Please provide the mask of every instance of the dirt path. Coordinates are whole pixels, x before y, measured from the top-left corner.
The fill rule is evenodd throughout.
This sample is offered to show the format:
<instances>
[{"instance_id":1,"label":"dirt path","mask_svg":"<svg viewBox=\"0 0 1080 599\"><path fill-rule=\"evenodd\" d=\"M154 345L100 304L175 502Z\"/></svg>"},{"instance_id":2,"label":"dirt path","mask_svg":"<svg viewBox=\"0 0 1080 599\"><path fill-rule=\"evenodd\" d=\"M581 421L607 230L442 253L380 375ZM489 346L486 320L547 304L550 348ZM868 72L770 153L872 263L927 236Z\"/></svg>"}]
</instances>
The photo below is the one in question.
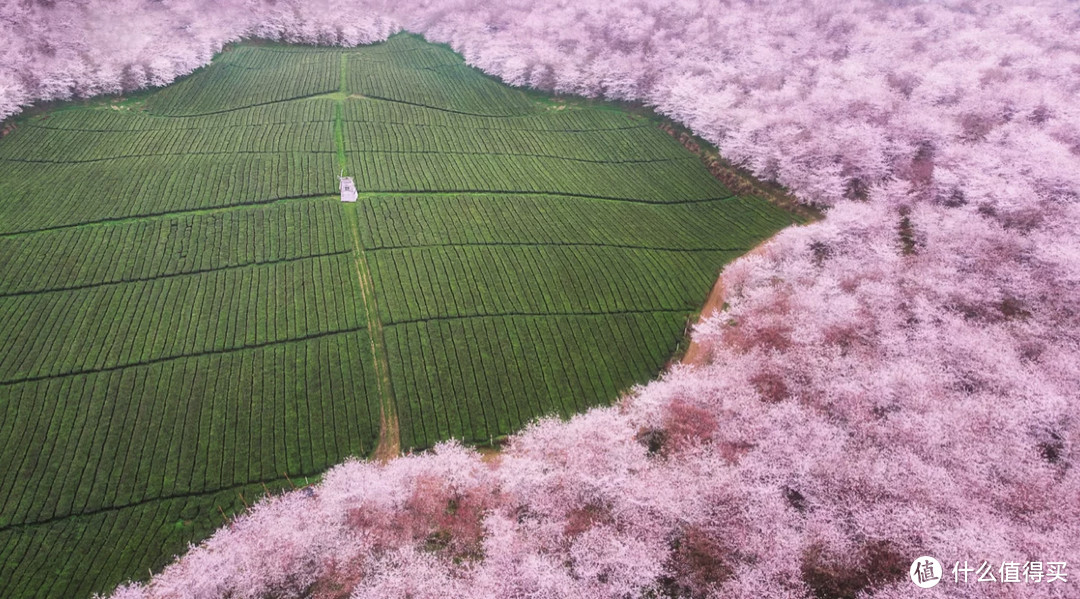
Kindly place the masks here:
<instances>
[{"instance_id":1,"label":"dirt path","mask_svg":"<svg viewBox=\"0 0 1080 599\"><path fill-rule=\"evenodd\" d=\"M721 311L725 303L726 297L722 274L717 279L706 300L695 325ZM708 363L711 356L707 348L703 347L691 337L690 345L679 363L693 365L702 365ZM773 238L786 229L781 229L769 237L760 241L751 249L736 259L736 261L763 252Z\"/></svg>"},{"instance_id":2,"label":"dirt path","mask_svg":"<svg viewBox=\"0 0 1080 599\"><path fill-rule=\"evenodd\" d=\"M361 291L367 317L368 330L375 370L375 374L380 407L380 423L379 440L374 453L375 459L384 462L401 454L399 425L391 389L381 322L378 317L377 308L372 281L366 258L365 252L359 250L356 263Z\"/></svg>"},{"instance_id":3,"label":"dirt path","mask_svg":"<svg viewBox=\"0 0 1080 599\"><path fill-rule=\"evenodd\" d=\"M396 412L391 406L388 410L384 402L380 402L380 423L379 440L373 456L375 460L385 463L401 454L399 425Z\"/></svg>"},{"instance_id":4,"label":"dirt path","mask_svg":"<svg viewBox=\"0 0 1080 599\"><path fill-rule=\"evenodd\" d=\"M696 324L717 313L722 309L724 302L724 289L722 275L718 277L707 298ZM680 363L692 365L701 365L708 362L709 351L692 337L690 343Z\"/></svg>"}]
</instances>

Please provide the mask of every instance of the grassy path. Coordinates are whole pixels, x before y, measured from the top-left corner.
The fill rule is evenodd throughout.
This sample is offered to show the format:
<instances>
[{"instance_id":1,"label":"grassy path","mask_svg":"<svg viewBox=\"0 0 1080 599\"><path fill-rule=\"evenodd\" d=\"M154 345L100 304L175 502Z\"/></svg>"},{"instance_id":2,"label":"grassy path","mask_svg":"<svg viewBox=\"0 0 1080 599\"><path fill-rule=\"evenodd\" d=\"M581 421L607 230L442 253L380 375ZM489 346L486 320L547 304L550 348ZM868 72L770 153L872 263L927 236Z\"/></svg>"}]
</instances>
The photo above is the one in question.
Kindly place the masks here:
<instances>
[{"instance_id":1,"label":"grassy path","mask_svg":"<svg viewBox=\"0 0 1080 599\"><path fill-rule=\"evenodd\" d=\"M374 452L374 457L382 462L400 455L400 435L397 415L392 393L382 325L379 319L373 282L365 251L362 244L359 232L359 214L355 204L348 204L343 207L349 215L351 223L350 228L355 246L355 267L363 301L375 370L380 409L380 423L379 440Z\"/></svg>"},{"instance_id":2,"label":"grassy path","mask_svg":"<svg viewBox=\"0 0 1080 599\"><path fill-rule=\"evenodd\" d=\"M345 204L342 208L346 211L355 250L355 268L361 292L373 359L380 409L380 422L379 439L373 455L377 460L386 461L400 454L400 430L391 385L382 325L379 319L373 281L366 254L359 231L360 214L355 204ZM341 61L340 89L336 99L334 133L339 167L343 172L346 167L343 124L344 99L348 94L346 86L347 54L342 54Z\"/></svg>"},{"instance_id":3,"label":"grassy path","mask_svg":"<svg viewBox=\"0 0 1080 599\"><path fill-rule=\"evenodd\" d=\"M346 156L344 146L343 115L344 103L344 99L347 95L346 88L346 84L347 62L348 54L342 54L341 59L340 72L339 93L334 95L335 107L334 137L339 167L343 172L346 166Z\"/></svg>"}]
</instances>

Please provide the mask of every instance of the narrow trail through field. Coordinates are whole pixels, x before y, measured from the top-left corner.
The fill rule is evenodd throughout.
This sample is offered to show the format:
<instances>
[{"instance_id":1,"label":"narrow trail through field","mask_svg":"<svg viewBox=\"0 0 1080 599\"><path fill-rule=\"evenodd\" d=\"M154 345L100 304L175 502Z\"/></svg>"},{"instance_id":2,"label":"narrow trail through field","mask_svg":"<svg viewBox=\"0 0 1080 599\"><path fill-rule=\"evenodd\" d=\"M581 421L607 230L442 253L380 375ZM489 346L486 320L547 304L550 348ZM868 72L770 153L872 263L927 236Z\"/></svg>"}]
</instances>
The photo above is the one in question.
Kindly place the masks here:
<instances>
[{"instance_id":1,"label":"narrow trail through field","mask_svg":"<svg viewBox=\"0 0 1080 599\"><path fill-rule=\"evenodd\" d=\"M344 207L352 216L352 224L351 228L356 250L355 266L366 316L372 356L374 362L377 391L380 409L380 426L378 442L373 455L375 459L386 462L400 454L400 436L398 420L392 394L382 324L378 317L374 286L367 260L358 232L359 216L354 204Z\"/></svg>"},{"instance_id":2,"label":"narrow trail through field","mask_svg":"<svg viewBox=\"0 0 1080 599\"><path fill-rule=\"evenodd\" d=\"M375 372L376 384L380 410L378 442L373 453L375 459L383 463L401 454L399 424L393 397L382 325L378 313L373 281L366 254L360 235L360 215L355 203L342 206L351 220L350 226L356 257L354 263L363 302ZM343 173L346 166L343 123L344 98L348 96L346 80L348 54L342 54L341 59L340 89L336 97L334 135L339 167Z\"/></svg>"},{"instance_id":3,"label":"narrow trail through field","mask_svg":"<svg viewBox=\"0 0 1080 599\"><path fill-rule=\"evenodd\" d=\"M339 89L339 93L332 95L335 102L334 135L334 139L339 166L343 172L347 161L344 146L344 128L343 121L344 99L346 95L347 59L347 54L343 54L341 57Z\"/></svg>"}]
</instances>

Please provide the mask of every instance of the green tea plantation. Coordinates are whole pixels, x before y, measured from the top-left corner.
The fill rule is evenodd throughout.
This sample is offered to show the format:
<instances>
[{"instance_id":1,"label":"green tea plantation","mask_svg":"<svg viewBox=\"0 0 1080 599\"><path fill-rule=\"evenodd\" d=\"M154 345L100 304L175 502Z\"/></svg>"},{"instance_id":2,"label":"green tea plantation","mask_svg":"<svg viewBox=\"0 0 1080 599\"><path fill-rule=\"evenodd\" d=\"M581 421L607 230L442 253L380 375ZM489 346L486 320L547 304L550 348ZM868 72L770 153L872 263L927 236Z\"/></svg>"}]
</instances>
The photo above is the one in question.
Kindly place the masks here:
<instances>
[{"instance_id":1,"label":"green tea plantation","mask_svg":"<svg viewBox=\"0 0 1080 599\"><path fill-rule=\"evenodd\" d=\"M351 50L243 43L222 53L213 63L170 87L128 98L57 107L20 118L0 143L0 598L85 597L162 566L264 493L301 484L347 457L422 450L450 437L476 444L493 443L540 416L570 414L617 399L620 393L657 375L674 353L722 266L792 221L793 216L760 199L734 196L652 118L598 102L556 99L510 88L466 66L457 53L400 34L385 43ZM338 176L343 172L357 183L358 202L340 202Z\"/></svg>"}]
</instances>

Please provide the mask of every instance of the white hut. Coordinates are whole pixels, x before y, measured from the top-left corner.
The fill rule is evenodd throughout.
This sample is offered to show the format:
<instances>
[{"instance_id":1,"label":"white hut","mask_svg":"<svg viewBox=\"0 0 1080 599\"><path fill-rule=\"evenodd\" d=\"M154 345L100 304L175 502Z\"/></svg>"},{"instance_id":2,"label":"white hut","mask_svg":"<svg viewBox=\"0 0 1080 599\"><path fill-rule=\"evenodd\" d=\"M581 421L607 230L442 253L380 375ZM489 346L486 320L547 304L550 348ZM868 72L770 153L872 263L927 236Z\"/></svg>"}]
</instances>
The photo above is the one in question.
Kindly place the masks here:
<instances>
[{"instance_id":1,"label":"white hut","mask_svg":"<svg viewBox=\"0 0 1080 599\"><path fill-rule=\"evenodd\" d=\"M350 177L339 176L341 199L342 202L356 202L358 195L353 179Z\"/></svg>"}]
</instances>

